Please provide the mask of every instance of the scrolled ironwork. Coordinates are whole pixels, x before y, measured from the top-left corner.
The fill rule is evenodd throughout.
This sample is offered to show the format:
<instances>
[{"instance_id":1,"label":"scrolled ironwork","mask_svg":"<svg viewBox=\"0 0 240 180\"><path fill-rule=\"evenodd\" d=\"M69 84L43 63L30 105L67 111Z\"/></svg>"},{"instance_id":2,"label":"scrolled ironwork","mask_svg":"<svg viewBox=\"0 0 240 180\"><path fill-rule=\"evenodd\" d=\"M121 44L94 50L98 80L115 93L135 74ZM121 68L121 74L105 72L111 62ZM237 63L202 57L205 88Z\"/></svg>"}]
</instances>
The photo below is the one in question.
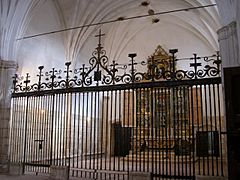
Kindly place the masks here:
<instances>
[{"instance_id":1,"label":"scrolled ironwork","mask_svg":"<svg viewBox=\"0 0 240 180\"><path fill-rule=\"evenodd\" d=\"M206 57L199 57L195 53L192 58L175 59L177 50L169 50L170 54L169 59L159 59L154 59L154 57L147 61L141 61L137 62L136 58L137 54L133 53L128 55L129 59L129 64L120 64L114 60L110 63L105 51L101 45L100 40L97 48L94 50L93 55L89 60L89 64L84 64L79 68L71 69L71 62L65 62L65 70L53 68L48 71L44 71L44 66L37 67L39 71L37 75L38 81L30 85L30 76L27 72L25 79L16 75L13 78L13 93L34 91L38 91L73 88L78 87L85 87L97 85L98 86L121 84L131 84L144 82L163 81L175 81L197 79L220 76L220 70L221 60L218 52L214 55ZM182 61L190 61L189 67L186 67L187 70L177 68L178 63ZM144 68L144 65L148 69L146 73L138 70ZM99 34L98 37L102 37ZM204 61L204 67L202 64Z\"/></svg>"}]
</instances>

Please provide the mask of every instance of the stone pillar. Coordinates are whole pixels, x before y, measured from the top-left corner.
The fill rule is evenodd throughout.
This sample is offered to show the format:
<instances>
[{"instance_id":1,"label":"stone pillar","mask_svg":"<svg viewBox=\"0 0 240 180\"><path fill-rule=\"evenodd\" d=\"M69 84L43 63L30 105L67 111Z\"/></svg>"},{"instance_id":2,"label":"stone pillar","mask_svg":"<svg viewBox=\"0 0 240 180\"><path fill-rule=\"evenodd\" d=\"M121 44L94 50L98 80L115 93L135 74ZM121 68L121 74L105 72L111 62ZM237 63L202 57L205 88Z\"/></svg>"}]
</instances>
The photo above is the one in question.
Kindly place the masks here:
<instances>
[{"instance_id":1,"label":"stone pillar","mask_svg":"<svg viewBox=\"0 0 240 180\"><path fill-rule=\"evenodd\" d=\"M225 26L218 30L218 36L220 49L220 53L222 61L222 69L231 67L235 67L240 66L239 47L239 26L237 22L236 21L232 21L231 23ZM224 143L223 147L223 158L226 159L228 169L228 173L232 173L232 169L235 174L235 168L233 167L237 167L237 162L234 166L232 162L236 162L235 161L236 158L231 158L233 152L235 153L235 151L231 151L227 152L227 148L229 149L231 148L226 140L230 140L227 138L233 139L229 137L231 136L224 136L222 143L223 142ZM223 89L223 99L225 112L224 119L224 127L226 131L229 131L229 127L227 127L227 124L232 124L233 119L229 118L227 120L227 112L228 110L226 104L226 91L229 87L226 86L227 83L224 82L224 73L222 73L222 77L223 85L222 83ZM200 177L196 179L202 179L204 178ZM231 84L230 81L229 84Z\"/></svg>"},{"instance_id":2,"label":"stone pillar","mask_svg":"<svg viewBox=\"0 0 240 180\"><path fill-rule=\"evenodd\" d=\"M7 173L8 171L8 158L9 138L9 133L10 127L9 129L10 113L10 105L11 95L12 77L15 72L16 68L16 63L12 61L6 61L0 60L0 173Z\"/></svg>"},{"instance_id":3,"label":"stone pillar","mask_svg":"<svg viewBox=\"0 0 240 180\"><path fill-rule=\"evenodd\" d=\"M220 54L222 61L222 69L224 68L231 67L240 66L239 47L238 37L238 33L237 29L238 29L237 23L236 21L232 21L231 23L225 26L218 30L218 37L220 49ZM225 99L225 95L224 90L225 92L224 74L222 72L222 77L223 85L222 83L223 89L223 101L226 102ZM226 119L224 119L224 127L226 130ZM226 151L226 149L224 149L224 154Z\"/></svg>"},{"instance_id":4,"label":"stone pillar","mask_svg":"<svg viewBox=\"0 0 240 180\"><path fill-rule=\"evenodd\" d=\"M229 24L230 25L225 26L218 30L218 36L220 49L220 53L222 60L222 66L223 68L227 67L231 67L240 66L239 49L238 36L237 27L237 23L234 21Z\"/></svg>"}]
</instances>

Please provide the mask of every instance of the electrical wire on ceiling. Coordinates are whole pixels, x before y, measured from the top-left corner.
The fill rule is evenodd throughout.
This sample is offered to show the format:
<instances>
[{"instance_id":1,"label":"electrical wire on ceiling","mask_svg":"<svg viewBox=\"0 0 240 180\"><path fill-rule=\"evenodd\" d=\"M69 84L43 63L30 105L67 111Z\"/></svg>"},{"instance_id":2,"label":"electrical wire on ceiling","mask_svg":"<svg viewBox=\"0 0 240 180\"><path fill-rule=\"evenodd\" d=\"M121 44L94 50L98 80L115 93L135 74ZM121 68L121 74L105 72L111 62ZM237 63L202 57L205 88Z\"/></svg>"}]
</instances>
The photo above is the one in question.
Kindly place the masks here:
<instances>
[{"instance_id":1,"label":"electrical wire on ceiling","mask_svg":"<svg viewBox=\"0 0 240 180\"><path fill-rule=\"evenodd\" d=\"M143 18L148 17L153 15L150 13L148 13L148 14L136 16L128 17L120 17L114 20L112 20L101 22L88 24L80 26L72 27L59 30L52 31L48 32L41 33L28 36L25 36L21 38L16 39L18 40L23 40L36 37L52 34L63 32L71 30L80 29L82 28L94 26L107 24L121 21L125 21L135 19ZM162 15L179 12L183 11L187 11L192 10L204 8L215 6L218 4L208 4L210 5L199 6L188 8L177 9L173 10L160 12L156 13L153 14L155 15Z\"/></svg>"}]
</instances>

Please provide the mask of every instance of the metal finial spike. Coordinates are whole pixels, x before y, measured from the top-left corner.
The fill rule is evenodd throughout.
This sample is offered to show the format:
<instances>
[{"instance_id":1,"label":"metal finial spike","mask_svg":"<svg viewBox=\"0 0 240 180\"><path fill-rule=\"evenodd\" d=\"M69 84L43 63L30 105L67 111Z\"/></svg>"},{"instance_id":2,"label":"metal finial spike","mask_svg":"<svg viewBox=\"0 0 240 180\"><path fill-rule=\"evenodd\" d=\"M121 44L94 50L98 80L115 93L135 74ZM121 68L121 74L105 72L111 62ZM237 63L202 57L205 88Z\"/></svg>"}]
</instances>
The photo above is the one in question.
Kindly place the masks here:
<instances>
[{"instance_id":1,"label":"metal finial spike","mask_svg":"<svg viewBox=\"0 0 240 180\"><path fill-rule=\"evenodd\" d=\"M101 28L99 31L99 34L94 36L99 38L99 45L101 45L101 37L105 35L106 34L102 34L101 32Z\"/></svg>"},{"instance_id":2,"label":"metal finial spike","mask_svg":"<svg viewBox=\"0 0 240 180\"><path fill-rule=\"evenodd\" d=\"M137 54L136 53L132 53L128 55L128 57L133 58L137 56Z\"/></svg>"},{"instance_id":3,"label":"metal finial spike","mask_svg":"<svg viewBox=\"0 0 240 180\"><path fill-rule=\"evenodd\" d=\"M39 66L38 69L41 70L45 67L43 66Z\"/></svg>"},{"instance_id":4,"label":"metal finial spike","mask_svg":"<svg viewBox=\"0 0 240 180\"><path fill-rule=\"evenodd\" d=\"M170 53L174 54L178 52L178 49L170 49L169 52Z\"/></svg>"},{"instance_id":5,"label":"metal finial spike","mask_svg":"<svg viewBox=\"0 0 240 180\"><path fill-rule=\"evenodd\" d=\"M70 60L69 62L66 62L65 64L66 66L70 66L71 64Z\"/></svg>"}]
</instances>

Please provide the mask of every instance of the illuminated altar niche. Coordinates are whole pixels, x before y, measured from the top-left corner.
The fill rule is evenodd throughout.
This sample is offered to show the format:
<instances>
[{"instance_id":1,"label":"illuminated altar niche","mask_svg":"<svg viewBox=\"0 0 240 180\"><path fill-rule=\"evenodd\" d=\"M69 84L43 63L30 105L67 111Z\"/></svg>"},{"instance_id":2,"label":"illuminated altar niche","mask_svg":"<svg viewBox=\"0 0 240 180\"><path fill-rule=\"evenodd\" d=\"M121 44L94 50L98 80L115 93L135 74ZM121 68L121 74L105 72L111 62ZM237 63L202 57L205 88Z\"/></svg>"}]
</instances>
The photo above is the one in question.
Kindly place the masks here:
<instances>
[{"instance_id":1,"label":"illuminated altar niche","mask_svg":"<svg viewBox=\"0 0 240 180\"><path fill-rule=\"evenodd\" d=\"M134 139L139 143L134 143L134 151L137 151L141 149L141 144L145 142L148 149L173 150L177 139L181 139L183 136L187 137L187 140L191 139L192 134L190 132L192 125L189 121L188 103L189 99L187 98L189 94L188 90L184 87L175 88L163 87L157 88L146 88L136 91L136 131ZM173 69L172 57L159 45L151 56L148 57L148 67L147 74L156 73L162 73ZM154 65L159 72L151 72ZM143 80L143 82L148 82L148 80ZM174 68L176 68L176 64L174 64ZM164 78L160 80L163 80L167 81Z\"/></svg>"}]
</instances>

